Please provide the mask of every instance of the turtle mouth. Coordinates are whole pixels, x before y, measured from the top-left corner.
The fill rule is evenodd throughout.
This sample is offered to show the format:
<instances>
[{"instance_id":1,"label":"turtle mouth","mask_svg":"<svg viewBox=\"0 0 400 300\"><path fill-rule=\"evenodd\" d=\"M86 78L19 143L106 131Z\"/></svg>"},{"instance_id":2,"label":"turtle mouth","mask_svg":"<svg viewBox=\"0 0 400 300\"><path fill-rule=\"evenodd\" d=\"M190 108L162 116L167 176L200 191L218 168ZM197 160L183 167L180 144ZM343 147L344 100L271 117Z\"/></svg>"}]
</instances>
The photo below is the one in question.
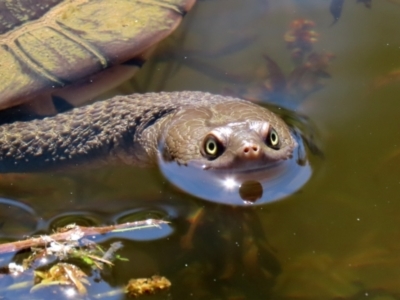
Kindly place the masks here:
<instances>
[{"instance_id":1,"label":"turtle mouth","mask_svg":"<svg viewBox=\"0 0 400 300\"><path fill-rule=\"evenodd\" d=\"M276 161L272 162L270 161L266 163L243 162L240 164L233 167L229 165L221 165L215 166L208 164L203 164L200 166L199 162L192 165L199 167L204 170L208 170L214 172L225 173L230 172L238 174L246 174L259 171L267 171L278 168L284 161Z\"/></svg>"}]
</instances>

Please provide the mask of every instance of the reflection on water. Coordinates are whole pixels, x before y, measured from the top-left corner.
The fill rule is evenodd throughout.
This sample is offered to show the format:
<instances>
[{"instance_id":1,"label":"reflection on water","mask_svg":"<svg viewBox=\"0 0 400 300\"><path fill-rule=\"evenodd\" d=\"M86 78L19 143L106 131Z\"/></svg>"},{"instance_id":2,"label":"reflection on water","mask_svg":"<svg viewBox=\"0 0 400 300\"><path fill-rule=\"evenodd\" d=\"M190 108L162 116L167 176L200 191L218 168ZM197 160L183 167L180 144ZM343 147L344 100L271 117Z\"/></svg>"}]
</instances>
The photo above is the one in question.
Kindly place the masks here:
<instances>
[{"instance_id":1,"label":"reflection on water","mask_svg":"<svg viewBox=\"0 0 400 300\"><path fill-rule=\"evenodd\" d=\"M305 154L303 143L301 139L297 139L298 146L294 150L292 158L274 163L258 169L244 170L237 170L233 169L223 170L203 169L189 162L187 165L181 165L174 162L164 161L160 156L159 161L160 170L166 178L179 188L196 197L214 202L232 205L260 205L281 199L296 192L299 189L307 182L311 175L311 168L304 156Z\"/></svg>"},{"instance_id":2,"label":"reflection on water","mask_svg":"<svg viewBox=\"0 0 400 300\"><path fill-rule=\"evenodd\" d=\"M7 239L15 237L19 237L21 232L24 232L26 234L33 234L41 227L42 223L39 216L36 213L31 207L21 202L2 198L0 198L0 238L3 238Z\"/></svg>"},{"instance_id":3,"label":"reflection on water","mask_svg":"<svg viewBox=\"0 0 400 300\"><path fill-rule=\"evenodd\" d=\"M172 281L172 290L156 299L341 299L398 299L400 292L400 239L400 172L398 166L399 130L399 87L395 79L377 87L373 83L400 68L399 49L400 7L390 1L373 1L370 10L355 1L345 1L339 20L333 25L328 2L316 0L249 1L219 0L215 1L200 1L194 11L186 17L185 24L169 42L179 42L172 51L184 64L176 61L156 60L147 64L134 82L144 90L201 90L218 93L227 89L239 91L260 78L255 72L265 61L264 54L271 56L288 75L292 67L282 38L292 20L302 18L313 20L319 33L319 49L334 52L337 58L329 67L331 78L324 88L308 97L298 109L315 123L320 132L324 150L324 159L309 155L309 163L313 169L312 178L295 193L271 204L230 207L192 198L171 187L154 171L123 168L114 168L65 174L1 176L1 196L28 206L14 205L15 218L8 218L5 202L2 218L3 239L21 237L36 230L38 219L74 222L84 218L76 212L84 212L90 222L105 224L132 219L135 213L163 216L171 222L171 231L153 241L136 241L128 234L116 239L125 243L120 255L131 260L125 264L118 262L113 270L104 270L99 282L91 280L90 295L103 295L125 285L128 279L162 274ZM15 299L28 291L4 293L4 288L19 282L19 278L1 274L0 286L1 296ZM261 195L257 179L242 184L243 188L236 190L237 198L241 192L254 199ZM220 50L239 41L247 41L246 45L222 55ZM203 70L208 64L219 72L213 77ZM129 93L134 90L128 82L118 91ZM21 258L22 253L13 257L0 256L3 262ZM107 245L115 240L110 236L100 241ZM252 194L245 190L248 184L257 190ZM120 295L104 299L122 299Z\"/></svg>"}]
</instances>

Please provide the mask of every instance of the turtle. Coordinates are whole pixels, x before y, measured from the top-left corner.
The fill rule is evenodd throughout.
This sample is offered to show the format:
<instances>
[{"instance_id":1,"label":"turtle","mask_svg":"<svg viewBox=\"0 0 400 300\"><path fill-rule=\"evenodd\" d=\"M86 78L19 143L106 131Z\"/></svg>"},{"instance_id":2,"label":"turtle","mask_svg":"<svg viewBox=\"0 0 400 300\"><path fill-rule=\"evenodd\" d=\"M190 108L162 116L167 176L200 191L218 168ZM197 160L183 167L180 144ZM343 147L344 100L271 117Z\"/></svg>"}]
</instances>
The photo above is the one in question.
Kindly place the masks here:
<instances>
[{"instance_id":1,"label":"turtle","mask_svg":"<svg viewBox=\"0 0 400 300\"><path fill-rule=\"evenodd\" d=\"M0 173L34 172L108 163L119 163L143 166L155 165L192 167L196 170L207 170L219 175L238 171L243 175L245 184L250 171L267 169L269 173L261 175L262 180L270 181L271 173L283 171L277 165L292 158L299 143L290 127L276 114L264 107L238 98L194 91L183 91L125 95L115 97L46 117L40 117L27 121L16 120L0 125ZM6 110L17 105L48 106L49 95L62 96L93 79L122 67L125 62L141 65L152 46L170 33L179 23L183 15L194 5L194 0L170 0L166 1L150 0L17 0L13 1L0 1L1 20L0 25L0 70L3 80L0 89L0 110ZM256 196L250 196L252 202L262 196L261 189ZM79 99L84 92L78 90L73 97ZM231 189L232 180L228 177L227 188ZM254 186L257 179L251 178L249 185ZM194 182L203 181L195 177Z\"/></svg>"}]
</instances>

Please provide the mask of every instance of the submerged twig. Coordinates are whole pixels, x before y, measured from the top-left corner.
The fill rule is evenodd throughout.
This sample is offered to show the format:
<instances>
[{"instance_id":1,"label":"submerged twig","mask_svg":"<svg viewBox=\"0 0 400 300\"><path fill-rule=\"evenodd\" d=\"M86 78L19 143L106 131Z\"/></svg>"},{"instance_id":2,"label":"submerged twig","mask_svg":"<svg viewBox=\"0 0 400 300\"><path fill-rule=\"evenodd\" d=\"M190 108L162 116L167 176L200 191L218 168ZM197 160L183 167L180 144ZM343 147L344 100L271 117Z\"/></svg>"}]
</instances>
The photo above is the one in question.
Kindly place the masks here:
<instances>
[{"instance_id":1,"label":"submerged twig","mask_svg":"<svg viewBox=\"0 0 400 300\"><path fill-rule=\"evenodd\" d=\"M74 225L66 227L64 231L55 233L54 234L31 238L24 240L0 244L0 254L10 253L33 247L42 247L47 246L50 242L74 241L78 240L85 236L99 235L114 232L118 232L155 227L160 227L160 225L169 223L165 221L152 219L139 221L100 227L89 227Z\"/></svg>"}]
</instances>

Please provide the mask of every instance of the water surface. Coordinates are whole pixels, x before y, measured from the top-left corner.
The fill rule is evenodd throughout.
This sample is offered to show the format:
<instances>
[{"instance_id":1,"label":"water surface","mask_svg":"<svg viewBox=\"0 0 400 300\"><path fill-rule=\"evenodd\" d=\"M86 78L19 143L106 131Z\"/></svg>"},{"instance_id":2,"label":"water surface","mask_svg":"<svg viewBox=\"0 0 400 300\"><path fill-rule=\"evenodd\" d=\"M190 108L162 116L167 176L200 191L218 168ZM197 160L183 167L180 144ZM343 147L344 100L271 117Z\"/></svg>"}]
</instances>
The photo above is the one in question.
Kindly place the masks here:
<instances>
[{"instance_id":1,"label":"water surface","mask_svg":"<svg viewBox=\"0 0 400 300\"><path fill-rule=\"evenodd\" d=\"M144 277L156 274L167 276L174 284L168 294L157 295L154 299L397 299L400 294L400 179L399 82L394 74L388 81L387 73L400 69L400 5L390 1L373 1L370 9L355 1L345 1L340 19L334 25L329 9L329 1L305 0L301 1L220 0L216 1L200 1L175 34L162 45L163 49L134 80L124 85L116 92L198 90L220 93L227 91L241 91L261 80L257 72L265 63L263 53L274 59L285 72L290 72L292 64L282 38L292 20L302 18L314 20L319 37L315 50L333 52L336 56L329 68L330 77L324 88L306 98L296 111L311 119L319 133L317 139L325 156L310 156L313 175L306 185L297 192L277 202L255 207L233 208L196 199L174 188L156 171L126 168L109 168L68 173L2 176L0 195L8 200L1 203L5 208L16 202L11 211L1 208L2 224L0 233L3 240L19 238L28 234L48 232L55 227L71 222L88 225L108 224L150 217L161 217L171 221L171 228L147 242L140 237L128 234L99 240L107 244L118 238L126 244L120 254L131 259L129 263L118 262L112 272L104 275L99 283L93 282L89 289L92 296L122 286L132 277ZM202 218L192 238L188 237L190 218L198 209L203 209ZM0 289L17 280L3 277ZM105 299L123 299L122 295Z\"/></svg>"}]
</instances>

